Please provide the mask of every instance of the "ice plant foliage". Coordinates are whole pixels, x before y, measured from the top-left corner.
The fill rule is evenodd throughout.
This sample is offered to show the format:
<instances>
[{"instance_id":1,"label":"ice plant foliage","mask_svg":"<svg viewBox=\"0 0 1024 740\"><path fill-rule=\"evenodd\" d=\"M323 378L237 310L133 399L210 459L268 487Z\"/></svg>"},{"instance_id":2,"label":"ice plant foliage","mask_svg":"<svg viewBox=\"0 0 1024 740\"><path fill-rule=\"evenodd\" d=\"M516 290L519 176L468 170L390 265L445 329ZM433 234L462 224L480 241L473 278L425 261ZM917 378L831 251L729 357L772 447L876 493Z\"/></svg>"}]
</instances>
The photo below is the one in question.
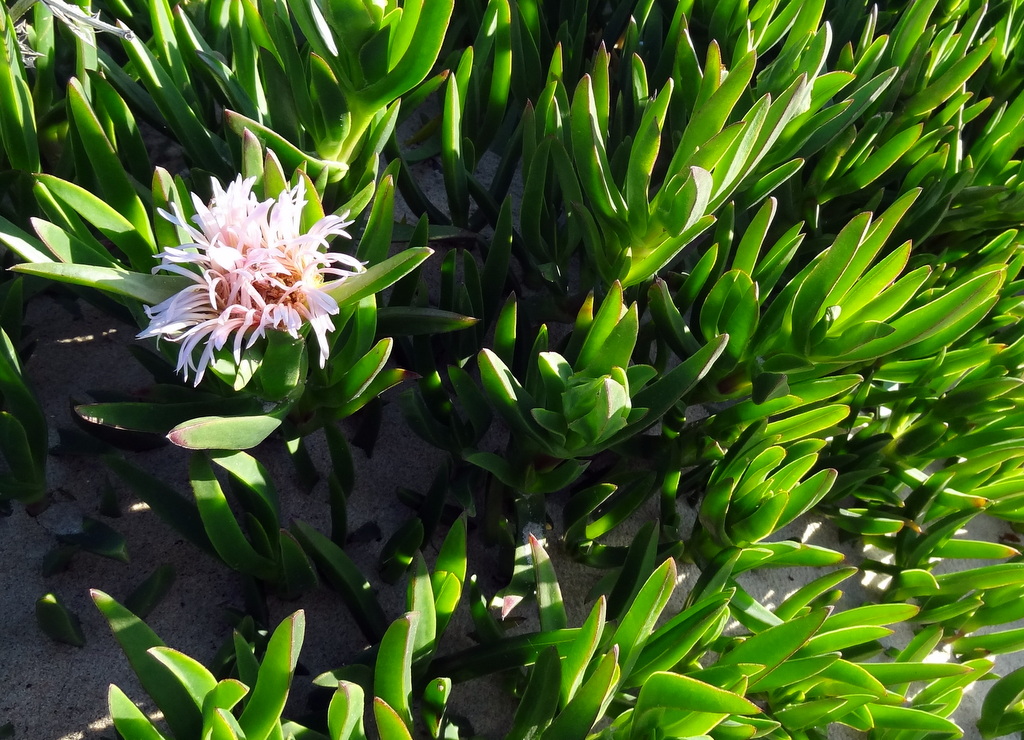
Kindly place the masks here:
<instances>
[{"instance_id":1,"label":"ice plant foliage","mask_svg":"<svg viewBox=\"0 0 1024 740\"><path fill-rule=\"evenodd\" d=\"M306 202L303 182L283 191L277 198L260 201L252 189L256 179L238 177L225 189L213 181L214 196L208 206L193 194L196 227L187 221L178 204L172 204L173 214L161 211L163 217L188 231L194 242L167 248L159 255L162 261L153 271L166 271L187 277L195 283L146 311L152 323L137 336L164 338L181 344L176 369L187 378L192 371L195 385L201 381L216 352L229 345L237 364L243 351L252 347L270 329L284 331L296 338L306 322L318 339L321 366L325 365L328 353L327 333L333 329L332 315L338 313L338 303L323 290L326 279L342 279L363 270L361 263L347 254L325 251L332 236L348 237L346 215L326 215L305 232L301 228L302 211Z\"/></svg>"},{"instance_id":2,"label":"ice plant foliage","mask_svg":"<svg viewBox=\"0 0 1024 740\"><path fill-rule=\"evenodd\" d=\"M886 0L857 15L842 3L795 0L548 2L424 0L251 0L241 19L216 2L95 2L119 29L131 22L140 36L115 42L88 29L69 40L57 21L68 0L14 0L0 12L0 255L20 273L112 294L194 383L211 371L226 381L217 393L155 387L74 406L83 428L122 448L149 447L159 433L191 455L185 496L125 455L103 455L109 470L183 536L247 579L246 609L216 663L233 659L241 675L227 681L164 645L138 619L167 591L168 570L157 570L123 607L99 592L93 596L166 721L158 728L122 691L110 689L110 718L124 740L322 736L283 717L305 625L300 611L272 631L266 615L319 585L336 590L363 637L314 683L336 694L310 716L334 740L502 736L624 740L637 737L820 740L838 723L880 740L962 737L956 704L989 683L974 736L990 740L1024 731L1024 668L1007 672L1002 655L1024 650L1024 549L1014 533L1024 529L1024 0ZM21 307L39 285L0 279L0 514L27 521L7 500L45 503L51 477L47 416L32 392ZM345 550L369 469L351 448L350 431L367 453L407 455L410 430L439 449L436 474L395 489L406 518L377 550L377 573L367 578ZM495 672L513 676L519 707L503 729L445 710L454 685ZM151 166L135 117L145 115L215 177L214 199L184 195L185 179ZM83 510L82 528L61 538L47 573L78 550L123 559L125 538ZM283 516L276 502L322 479L331 532ZM53 639L81 645L77 619L54 592L36 602L38 626ZM445 644L466 589L477 645ZM784 565L802 582L794 593L773 598L758 573ZM849 595L880 602L845 610L840 585L863 568L878 586ZM379 599L371 581L397 582L407 575L405 613L389 624L396 591ZM357 248L345 243L340 204L367 213ZM388 480L371 480L373 514L397 515ZM498 620L534 603L536 632L506 631ZM273 476L260 459L284 445L299 476ZM583 623L577 589L562 590L566 560L595 603ZM375 401L390 388L413 379L393 401L406 425ZM424 188L419 175L435 164L444 187ZM395 224L397 193L414 223ZM330 372L309 372L308 348ZM153 229L152 202L169 210ZM804 525L815 542L785 535Z\"/></svg>"}]
</instances>

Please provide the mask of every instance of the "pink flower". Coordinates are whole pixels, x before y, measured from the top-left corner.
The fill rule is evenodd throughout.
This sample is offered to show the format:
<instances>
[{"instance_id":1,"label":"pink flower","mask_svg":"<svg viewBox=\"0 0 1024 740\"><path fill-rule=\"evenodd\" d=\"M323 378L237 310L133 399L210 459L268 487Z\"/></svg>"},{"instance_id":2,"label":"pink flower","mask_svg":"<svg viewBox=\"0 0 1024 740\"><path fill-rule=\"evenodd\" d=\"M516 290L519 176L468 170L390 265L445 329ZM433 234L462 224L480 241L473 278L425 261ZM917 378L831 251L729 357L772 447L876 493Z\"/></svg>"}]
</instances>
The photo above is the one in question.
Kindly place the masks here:
<instances>
[{"instance_id":1,"label":"pink flower","mask_svg":"<svg viewBox=\"0 0 1024 740\"><path fill-rule=\"evenodd\" d=\"M146 311L151 321L138 338L157 337L180 343L177 368L187 378L191 369L197 386L216 353L230 344L235 361L270 329L284 331L297 339L304 324L308 323L319 344L321 368L328 357L327 333L334 328L331 316L339 311L336 301L322 288L328 275L340 280L363 270L362 264L349 255L325 251L331 236L348 236L346 216L326 215L303 234L301 230L301 215L305 200L303 183L282 192L276 200L260 201L252 191L255 178L243 180L240 176L225 189L214 179L214 196L208 207L193 194L198 229L188 223L177 204L172 204L174 215L159 211L163 217L188 231L194 242L164 249L158 269L187 277L196 283Z\"/></svg>"}]
</instances>

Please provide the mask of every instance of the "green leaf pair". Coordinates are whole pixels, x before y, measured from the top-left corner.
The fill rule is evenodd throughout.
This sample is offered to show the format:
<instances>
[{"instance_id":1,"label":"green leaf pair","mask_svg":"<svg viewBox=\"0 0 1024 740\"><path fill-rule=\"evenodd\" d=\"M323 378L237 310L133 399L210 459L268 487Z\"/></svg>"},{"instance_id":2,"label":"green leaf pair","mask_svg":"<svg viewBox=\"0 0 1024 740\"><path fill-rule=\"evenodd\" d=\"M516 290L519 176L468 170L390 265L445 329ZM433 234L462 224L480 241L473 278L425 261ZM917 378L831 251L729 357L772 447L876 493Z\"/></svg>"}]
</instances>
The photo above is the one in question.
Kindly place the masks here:
<instances>
[{"instance_id":1,"label":"green leaf pair","mask_svg":"<svg viewBox=\"0 0 1024 740\"><path fill-rule=\"evenodd\" d=\"M305 623L303 612L297 612L283 622L271 635L263 661L258 663L248 644L236 638L240 664L251 666L251 673L242 681L230 678L217 681L211 672L192 658L165 646L155 634L136 616L101 591L93 591L93 597L146 690L164 715L174 738L198 738L210 735L241 740L264 739L281 735L285 723L282 716L304 635ZM131 740L155 740L166 737L120 689L112 685L109 694L109 706L114 725L122 736Z\"/></svg>"},{"instance_id":2,"label":"green leaf pair","mask_svg":"<svg viewBox=\"0 0 1024 740\"><path fill-rule=\"evenodd\" d=\"M265 470L255 459L242 452L209 455L194 453L190 466L190 477L199 515L210 542L220 558L231 568L264 581L276 588L285 598L294 597L316 585L317 579L311 563L292 534L281 528L276 491ZM238 523L211 465L211 460L229 473L245 513L247 536Z\"/></svg>"}]
</instances>

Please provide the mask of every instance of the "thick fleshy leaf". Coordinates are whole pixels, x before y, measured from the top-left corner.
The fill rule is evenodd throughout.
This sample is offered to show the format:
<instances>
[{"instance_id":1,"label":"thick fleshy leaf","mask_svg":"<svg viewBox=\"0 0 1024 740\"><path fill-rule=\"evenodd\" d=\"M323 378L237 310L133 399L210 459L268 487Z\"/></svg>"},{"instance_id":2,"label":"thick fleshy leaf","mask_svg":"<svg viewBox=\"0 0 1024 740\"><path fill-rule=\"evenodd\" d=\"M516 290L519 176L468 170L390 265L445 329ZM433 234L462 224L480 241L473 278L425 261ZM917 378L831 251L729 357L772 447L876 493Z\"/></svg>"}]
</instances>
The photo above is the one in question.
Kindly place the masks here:
<instances>
[{"instance_id":1,"label":"thick fleshy leaf","mask_svg":"<svg viewBox=\"0 0 1024 740\"><path fill-rule=\"evenodd\" d=\"M164 564L159 566L141 583L131 592L125 600L124 606L129 610L143 619L155 608L168 592L175 580L175 570L170 564Z\"/></svg>"},{"instance_id":2,"label":"thick fleshy leaf","mask_svg":"<svg viewBox=\"0 0 1024 740\"><path fill-rule=\"evenodd\" d=\"M53 593L49 593L39 599L36 603L35 611L37 623L44 634L56 641L82 648L87 642L78 617L65 606Z\"/></svg>"},{"instance_id":3,"label":"thick fleshy leaf","mask_svg":"<svg viewBox=\"0 0 1024 740\"><path fill-rule=\"evenodd\" d=\"M621 673L618 663L618 646L616 645L601 659L593 673L583 684L565 708L540 736L544 740L582 740L588 736L615 688Z\"/></svg>"},{"instance_id":4,"label":"thick fleshy leaf","mask_svg":"<svg viewBox=\"0 0 1024 740\"><path fill-rule=\"evenodd\" d=\"M381 333L388 336L409 336L459 331L474 326L479 320L473 317L439 309L420 307L383 307L378 310L378 328Z\"/></svg>"},{"instance_id":5,"label":"thick fleshy leaf","mask_svg":"<svg viewBox=\"0 0 1024 740\"><path fill-rule=\"evenodd\" d=\"M544 548L542 542L531 533L529 537L529 543L532 557L538 604L542 629L547 630L564 629L567 625L567 620L561 592L553 565Z\"/></svg>"},{"instance_id":6,"label":"thick fleshy leaf","mask_svg":"<svg viewBox=\"0 0 1024 740\"><path fill-rule=\"evenodd\" d=\"M245 450L256 446L262 442L281 425L281 420L270 416L247 416L229 417L208 416L193 419L177 426L166 436L174 444L187 449L200 450Z\"/></svg>"},{"instance_id":7,"label":"thick fleshy leaf","mask_svg":"<svg viewBox=\"0 0 1024 740\"><path fill-rule=\"evenodd\" d=\"M533 737L538 737L551 721L558 708L559 702L558 686L561 672L558 651L553 647L549 647L542 652L530 673L530 677L505 740L522 740Z\"/></svg>"},{"instance_id":8,"label":"thick fleshy leaf","mask_svg":"<svg viewBox=\"0 0 1024 740\"><path fill-rule=\"evenodd\" d=\"M247 539L234 514L206 455L194 452L190 464L189 475L200 516L209 538L221 559L232 568L244 573L266 579L273 578L278 568L277 563L258 551L254 545Z\"/></svg>"},{"instance_id":9,"label":"thick fleshy leaf","mask_svg":"<svg viewBox=\"0 0 1024 740\"><path fill-rule=\"evenodd\" d=\"M115 727L122 737L138 740L166 740L165 736L160 733L145 714L116 686L111 685L108 694L108 707Z\"/></svg>"},{"instance_id":10,"label":"thick fleshy leaf","mask_svg":"<svg viewBox=\"0 0 1024 740\"><path fill-rule=\"evenodd\" d=\"M155 245L146 239L144 233L137 230L135 225L127 219L110 204L75 184L49 175L40 175L37 181L66 206L91 223L129 257L133 267L141 272L146 272L155 265Z\"/></svg>"},{"instance_id":11,"label":"thick fleshy leaf","mask_svg":"<svg viewBox=\"0 0 1024 740\"><path fill-rule=\"evenodd\" d=\"M365 732L363 726L364 698L364 691L358 684L341 681L328 707L328 724L331 740L365 740Z\"/></svg>"},{"instance_id":12,"label":"thick fleshy leaf","mask_svg":"<svg viewBox=\"0 0 1024 740\"><path fill-rule=\"evenodd\" d=\"M164 645L158 636L137 617L103 592L92 589L92 598L108 622L115 637L147 692L163 712L167 722L175 737L193 737L201 734L202 716L185 687L149 652L150 648Z\"/></svg>"},{"instance_id":13,"label":"thick fleshy leaf","mask_svg":"<svg viewBox=\"0 0 1024 740\"><path fill-rule=\"evenodd\" d=\"M507 637L496 636L495 641L438 658L431 664L431 672L450 676L454 681L458 682L485 675L514 666L532 665L546 646L559 646L571 643L579 633L579 629L567 629L554 631L529 633Z\"/></svg>"},{"instance_id":14,"label":"thick fleshy leaf","mask_svg":"<svg viewBox=\"0 0 1024 740\"><path fill-rule=\"evenodd\" d=\"M373 710L378 732L381 740L413 740L407 724L399 714L385 701L379 697L374 697Z\"/></svg>"},{"instance_id":15,"label":"thick fleshy leaf","mask_svg":"<svg viewBox=\"0 0 1024 740\"><path fill-rule=\"evenodd\" d=\"M819 610L765 630L749 638L724 654L718 663L725 665L735 665L746 662L762 664L764 668L751 679L760 679L768 675L782 663L806 644L821 626L828 614L826 610Z\"/></svg>"},{"instance_id":16,"label":"thick fleshy leaf","mask_svg":"<svg viewBox=\"0 0 1024 740\"><path fill-rule=\"evenodd\" d=\"M304 612L298 611L286 619L276 628L269 641L251 697L238 720L247 740L264 740L273 736L281 721L281 713L284 709L303 640L305 627Z\"/></svg>"},{"instance_id":17,"label":"thick fleshy leaf","mask_svg":"<svg viewBox=\"0 0 1024 740\"><path fill-rule=\"evenodd\" d=\"M564 707L573 697L583 682L585 671L598 647L605 625L606 603L605 596L600 596L576 638L564 651L565 656L561 666L560 705Z\"/></svg>"},{"instance_id":18,"label":"thick fleshy leaf","mask_svg":"<svg viewBox=\"0 0 1024 740\"><path fill-rule=\"evenodd\" d=\"M157 646L149 649L150 654L171 671L186 689L194 700L198 709L202 710L207 695L215 689L217 682L212 673L197 661L178 651L165 647Z\"/></svg>"},{"instance_id":19,"label":"thick fleshy leaf","mask_svg":"<svg viewBox=\"0 0 1024 740\"><path fill-rule=\"evenodd\" d=\"M889 729L935 732L946 734L952 737L961 737L964 733L955 723L945 718L932 713L908 707L892 706L881 704L869 704L868 710L875 727Z\"/></svg>"},{"instance_id":20,"label":"thick fleshy leaf","mask_svg":"<svg viewBox=\"0 0 1024 740\"><path fill-rule=\"evenodd\" d=\"M676 584L676 568L674 559L668 559L651 574L624 615L611 639L611 643L619 647L622 670L628 675L639 656L640 650L652 631Z\"/></svg>"},{"instance_id":21,"label":"thick fleshy leaf","mask_svg":"<svg viewBox=\"0 0 1024 740\"><path fill-rule=\"evenodd\" d=\"M126 540L123 535L102 521L89 517L83 517L82 524L79 531L62 534L57 537L63 543L70 544L92 553L124 562L129 562Z\"/></svg>"},{"instance_id":22,"label":"thick fleshy leaf","mask_svg":"<svg viewBox=\"0 0 1024 740\"><path fill-rule=\"evenodd\" d=\"M24 274L33 275L57 281L90 287L135 299L149 305L156 305L192 284L188 278L174 275L157 275L137 273L105 267L51 262L15 265L10 269Z\"/></svg>"},{"instance_id":23,"label":"thick fleshy leaf","mask_svg":"<svg viewBox=\"0 0 1024 740\"><path fill-rule=\"evenodd\" d=\"M374 673L374 695L387 703L401 719L407 728L412 728L411 702L412 698L412 678L411 673L416 631L420 615L412 611L391 624L381 641Z\"/></svg>"},{"instance_id":24,"label":"thick fleshy leaf","mask_svg":"<svg viewBox=\"0 0 1024 740\"><path fill-rule=\"evenodd\" d=\"M375 643L379 641L387 629L388 621L371 585L362 574L354 563L339 546L304 522L296 520L292 526L293 533L331 586L342 595L367 639Z\"/></svg>"},{"instance_id":25,"label":"thick fleshy leaf","mask_svg":"<svg viewBox=\"0 0 1024 740\"><path fill-rule=\"evenodd\" d=\"M756 714L761 710L742 696L692 678L673 673L662 672L651 675L639 692L633 718L632 737L639 738L645 737L659 727L666 727L679 719L683 712L697 712L721 714Z\"/></svg>"},{"instance_id":26,"label":"thick fleshy leaf","mask_svg":"<svg viewBox=\"0 0 1024 740\"><path fill-rule=\"evenodd\" d=\"M978 726L983 738L987 740L1009 733L1005 725L1008 719L1020 720L1020 706L1021 698L1024 693L1024 668L1019 668L998 679L989 689L982 704Z\"/></svg>"},{"instance_id":27,"label":"thick fleshy leaf","mask_svg":"<svg viewBox=\"0 0 1024 740\"><path fill-rule=\"evenodd\" d=\"M366 297L379 292L390 286L413 270L433 253L432 249L424 247L406 250L380 263L370 267L365 271L345 278L325 285L324 291L337 301L340 307L353 304Z\"/></svg>"},{"instance_id":28,"label":"thick fleshy leaf","mask_svg":"<svg viewBox=\"0 0 1024 740\"><path fill-rule=\"evenodd\" d=\"M195 400L178 403L120 402L75 405L75 412L88 422L122 429L161 434L166 434L177 425L202 416L208 415L211 410L218 410L224 413L241 413L254 410L254 405L246 399L223 400L205 395Z\"/></svg>"}]
</instances>

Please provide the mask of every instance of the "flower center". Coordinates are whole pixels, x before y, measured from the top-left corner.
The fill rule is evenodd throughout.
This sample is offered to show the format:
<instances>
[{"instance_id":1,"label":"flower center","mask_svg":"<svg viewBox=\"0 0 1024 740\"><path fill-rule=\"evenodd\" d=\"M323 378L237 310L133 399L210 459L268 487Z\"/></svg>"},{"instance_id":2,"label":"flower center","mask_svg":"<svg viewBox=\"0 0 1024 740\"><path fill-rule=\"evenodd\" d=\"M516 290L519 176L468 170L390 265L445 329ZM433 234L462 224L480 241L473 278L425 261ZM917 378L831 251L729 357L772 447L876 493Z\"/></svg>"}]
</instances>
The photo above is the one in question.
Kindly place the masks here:
<instances>
[{"instance_id":1,"label":"flower center","mask_svg":"<svg viewBox=\"0 0 1024 740\"><path fill-rule=\"evenodd\" d=\"M302 280L302 275L293 270L286 274L273 279L258 279L251 282L250 287L262 300L265 307L278 306L294 308L305 304L305 291L293 287ZM240 296L232 293L231 280L226 279L216 282L214 308L219 312L227 311L234 307L240 307L239 300Z\"/></svg>"},{"instance_id":2,"label":"flower center","mask_svg":"<svg viewBox=\"0 0 1024 740\"><path fill-rule=\"evenodd\" d=\"M267 305L273 304L293 307L301 303L301 299L303 294L301 290L290 290L268 282L263 281L254 285L260 293Z\"/></svg>"}]
</instances>

